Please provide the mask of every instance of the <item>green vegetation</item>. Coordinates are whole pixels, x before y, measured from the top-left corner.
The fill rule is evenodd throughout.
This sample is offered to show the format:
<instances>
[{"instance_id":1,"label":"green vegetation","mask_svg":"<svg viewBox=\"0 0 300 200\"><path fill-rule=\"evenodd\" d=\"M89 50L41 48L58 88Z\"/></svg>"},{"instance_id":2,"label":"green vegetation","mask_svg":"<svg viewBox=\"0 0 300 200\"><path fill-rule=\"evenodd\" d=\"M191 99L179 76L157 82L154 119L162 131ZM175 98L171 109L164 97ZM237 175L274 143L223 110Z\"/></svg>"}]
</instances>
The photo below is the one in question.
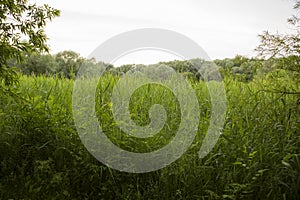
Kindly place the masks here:
<instances>
[{"instance_id":1,"label":"green vegetation","mask_svg":"<svg viewBox=\"0 0 300 200\"><path fill-rule=\"evenodd\" d=\"M9 65L14 66L23 74L29 75L33 74L38 75L50 75L50 76L58 74L61 76L70 78L74 75L76 76L80 67L84 65L95 65L100 64L92 59L86 59L82 57L77 53L73 51L63 51L55 55L45 54L27 54L22 62L16 62L16 60L10 60ZM218 67L223 76L231 75L241 81L247 82L252 80L256 74L265 73L270 71L276 68L275 64L279 65L279 59L276 58L266 61L254 58L250 59L239 55L231 59L215 60L214 62ZM193 59L186 61L177 61L179 60L159 63L167 65L190 79L198 80L202 79L200 72L210 67L211 62L206 62L200 59ZM122 75L126 73L130 70L135 70L146 66L141 64L128 64L117 67L107 64L106 67L106 71L116 75ZM266 62L270 64L265 64Z\"/></svg>"},{"instance_id":2,"label":"green vegetation","mask_svg":"<svg viewBox=\"0 0 300 200\"><path fill-rule=\"evenodd\" d=\"M262 78L257 77L251 82L245 83L229 78L225 78L224 83L226 88L228 104L228 111L222 134L213 151L203 159L199 159L197 154L209 124L210 110L210 98L203 81L192 82L192 86L196 92L201 113L201 119L196 139L187 153L177 161L163 169L154 172L143 174L133 174L123 173L109 168L99 162L89 154L82 144L76 131L72 117L71 96L73 85L73 80L64 78L39 76L22 76L20 80L20 95L23 99L16 99L1 93L0 128L1 135L0 156L0 199L159 199L300 199L300 162L299 158L300 122L299 96L265 91L276 89L278 85L295 90L300 88L287 74L272 72ZM154 88L143 87L134 93L130 106L130 110L134 120L141 125L147 124L149 106L154 103L160 103L166 106L169 118L167 126L157 136L147 139L134 139L123 134L114 123L109 106L110 102L109 95L119 76L108 74L100 78L98 87L99 97L97 102L98 116L103 123L105 132L115 144L130 151L147 152L161 147L173 137L165 133L176 132L178 124L176 108L178 103L170 92L165 93L165 88L152 86ZM154 92L161 95L150 95Z\"/></svg>"},{"instance_id":3,"label":"green vegetation","mask_svg":"<svg viewBox=\"0 0 300 200\"><path fill-rule=\"evenodd\" d=\"M152 172L140 174L126 173L111 169L97 160L86 150L77 133L72 113L72 94L74 79L80 67L103 65L92 59L82 58L78 53L71 51L64 51L55 55L45 54L48 50L43 29L48 21L59 15L59 11L46 5L42 6L32 5L26 0L5 0L0 3L0 162L0 199L191 199L300 199L300 90L299 19L296 15L289 19L289 23L296 28L296 32L290 35L272 34L265 32L260 36L262 42L256 49L261 58L248 58L240 56L230 59L217 60L213 63L197 59L186 61L174 61L159 63L167 65L183 75L196 93L199 102L200 116L199 125L195 139L187 152L175 162L165 168ZM179 102L170 90L158 84L145 85L137 89L131 97L129 107L131 118L137 124L143 126L149 124L149 110L153 104L160 104L166 109L167 121L161 131L154 136L146 139L131 137L122 132L113 119L111 95L116 82L129 70L138 70L145 65L124 65L118 68L107 63L105 73L99 79L96 96L96 114L107 137L117 146L130 152L149 152L161 148L172 140L179 126L181 113ZM206 85L214 82L205 83L203 75L212 64L216 64L222 76L226 91L228 108L224 125L219 139L213 150L204 158L200 159L198 153L210 122L211 112L211 99ZM295 10L300 10L300 2L296 0ZM26 37L23 42L20 37ZM214 71L208 75L214 75Z\"/></svg>"},{"instance_id":4,"label":"green vegetation","mask_svg":"<svg viewBox=\"0 0 300 200\"><path fill-rule=\"evenodd\" d=\"M42 6L30 3L28 0L1 0L0 5L0 82L4 82L4 85L0 83L0 92L4 92L14 96L15 94L9 86L13 85L18 83L18 75L13 67L9 66L9 61L13 59L19 62L23 59L24 54L34 52L39 53L48 52L49 49L46 43L47 38L43 30L45 27L47 22L60 15L60 11L50 7L46 4Z\"/></svg>"}]
</instances>

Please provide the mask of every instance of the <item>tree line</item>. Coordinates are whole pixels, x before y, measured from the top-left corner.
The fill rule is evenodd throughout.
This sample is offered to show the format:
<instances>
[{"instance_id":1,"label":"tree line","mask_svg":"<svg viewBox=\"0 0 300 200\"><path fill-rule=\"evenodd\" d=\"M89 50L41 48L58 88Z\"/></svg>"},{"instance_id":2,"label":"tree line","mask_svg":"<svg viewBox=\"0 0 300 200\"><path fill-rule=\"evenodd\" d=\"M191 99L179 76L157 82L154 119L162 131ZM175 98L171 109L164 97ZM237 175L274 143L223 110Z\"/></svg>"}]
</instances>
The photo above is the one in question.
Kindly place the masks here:
<instances>
[{"instance_id":1,"label":"tree line","mask_svg":"<svg viewBox=\"0 0 300 200\"><path fill-rule=\"evenodd\" d=\"M166 62L161 62L156 65L163 64L172 68L176 71L189 79L196 80L204 79L201 74L205 69L209 69L210 65L212 64L216 65L218 70L223 77L230 76L240 81L247 82L252 80L256 76L262 76L275 71L281 71L287 67L291 68L298 63L293 63L299 60L299 56L290 56L282 58L258 59L260 58L249 58L238 55L233 58L218 59L211 62L196 58L196 59L180 61L181 60L177 60ZM26 53L22 61L20 62L16 59L11 59L8 63L9 66L14 67L23 74L28 75L57 75L60 77L73 78L77 75L80 68L86 65L95 65L100 64L94 60L96 59L88 59L83 57L78 53L70 50L65 51L53 55L49 54L33 53ZM105 65L106 69L105 73L109 73L121 76L131 70L136 70L147 66L142 64L126 64L119 67L116 67L111 64L105 64L101 62L99 63ZM294 75L298 75L297 70L289 69Z\"/></svg>"},{"instance_id":2,"label":"tree line","mask_svg":"<svg viewBox=\"0 0 300 200\"><path fill-rule=\"evenodd\" d=\"M51 7L46 4L42 5L33 4L26 0L21 0L11 1L7 0L0 3L0 83L0 90L4 92L8 92L10 87L18 82L18 75L14 69L17 68L24 74L46 74L51 75L56 74L70 78L78 73L79 68L85 64L97 65L98 63L93 59L86 59L82 57L77 53L72 51L64 51L54 55L49 55L49 48L47 44L47 38L44 31L47 22L60 15L60 11ZM232 76L242 81L250 81L257 75L264 74L274 70L285 70L294 77L299 79L300 69L300 28L298 13L300 9L300 0L295 0L294 10L297 12L288 19L288 23L295 31L289 34L272 34L266 31L259 35L261 41L259 46L255 49L258 56L255 58L247 58L240 55L230 59L216 60L214 62L223 76L228 75ZM175 61L163 63L190 78L198 80L202 78L198 70L204 70L212 64L199 60L188 61ZM107 63L107 71L111 73L121 75L131 69L135 69L144 66L140 65L124 65L118 68ZM197 63L196 66L191 66L191 63ZM25 37L27 39L21 40Z\"/></svg>"}]
</instances>

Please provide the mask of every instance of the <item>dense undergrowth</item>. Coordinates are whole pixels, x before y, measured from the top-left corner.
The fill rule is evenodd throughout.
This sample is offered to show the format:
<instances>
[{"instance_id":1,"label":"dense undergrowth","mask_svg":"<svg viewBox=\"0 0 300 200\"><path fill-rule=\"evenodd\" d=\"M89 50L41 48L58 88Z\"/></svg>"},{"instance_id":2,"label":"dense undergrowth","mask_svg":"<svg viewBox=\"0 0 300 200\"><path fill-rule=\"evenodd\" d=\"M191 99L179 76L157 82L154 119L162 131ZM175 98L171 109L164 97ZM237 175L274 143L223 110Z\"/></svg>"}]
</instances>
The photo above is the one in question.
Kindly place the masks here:
<instances>
[{"instance_id":1,"label":"dense undergrowth","mask_svg":"<svg viewBox=\"0 0 300 200\"><path fill-rule=\"evenodd\" d=\"M182 157L170 165L157 171L141 174L131 174L110 169L92 157L82 144L76 130L72 114L72 97L73 81L69 79L61 79L56 77L32 76L22 76L20 80L20 98L2 94L0 96L0 199L300 199L300 114L299 95L276 92L279 86L299 90L299 86L286 76L275 80L270 77L256 78L248 83L243 83L230 78L225 78L224 83L226 90L228 108L225 122L220 139L214 149L204 159L199 159L197 154L209 124L210 112L210 97L203 81L193 82L192 86L196 92L198 98L201 118L197 136L190 148ZM117 145L127 150L142 152L152 151L168 143L178 127L178 101L162 87L153 88L141 87L134 93L130 107L132 118L137 124L146 125L149 119L148 112L151 105L158 103L165 105L168 115L167 124L159 135L146 140L132 138L122 134L114 122L110 109L110 93L118 78L108 74L100 79L100 84L98 88L97 115L107 136ZM173 133L168 135L163 133Z\"/></svg>"}]
</instances>

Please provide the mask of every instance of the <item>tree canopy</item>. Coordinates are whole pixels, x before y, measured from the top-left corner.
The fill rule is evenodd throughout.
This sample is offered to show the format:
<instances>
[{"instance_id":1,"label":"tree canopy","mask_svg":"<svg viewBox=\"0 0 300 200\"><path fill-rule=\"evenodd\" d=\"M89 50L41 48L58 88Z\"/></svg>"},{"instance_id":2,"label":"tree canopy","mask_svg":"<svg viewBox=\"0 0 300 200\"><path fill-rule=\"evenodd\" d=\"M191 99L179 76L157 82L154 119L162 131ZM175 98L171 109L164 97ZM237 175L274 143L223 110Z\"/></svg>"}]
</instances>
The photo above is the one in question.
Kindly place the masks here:
<instances>
[{"instance_id":1,"label":"tree canopy","mask_svg":"<svg viewBox=\"0 0 300 200\"><path fill-rule=\"evenodd\" d=\"M48 52L49 48L46 43L47 39L44 29L47 21L51 21L55 17L60 16L60 11L45 4L41 6L31 3L27 0L1 0L0 3L0 81L4 81L5 85L12 85L17 79L16 73L13 69L8 67L8 62L10 59L14 59L18 61L22 60L24 53L37 52Z\"/></svg>"}]
</instances>

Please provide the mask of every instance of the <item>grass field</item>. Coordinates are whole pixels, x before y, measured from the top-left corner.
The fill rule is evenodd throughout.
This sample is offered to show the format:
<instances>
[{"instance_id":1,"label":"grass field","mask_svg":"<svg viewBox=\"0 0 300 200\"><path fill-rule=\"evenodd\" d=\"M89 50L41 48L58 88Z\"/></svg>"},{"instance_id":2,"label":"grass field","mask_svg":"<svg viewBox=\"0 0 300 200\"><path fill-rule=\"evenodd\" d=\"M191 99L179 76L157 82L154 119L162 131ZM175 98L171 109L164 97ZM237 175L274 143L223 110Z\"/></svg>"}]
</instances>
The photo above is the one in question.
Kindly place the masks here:
<instances>
[{"instance_id":1,"label":"grass field","mask_svg":"<svg viewBox=\"0 0 300 200\"><path fill-rule=\"evenodd\" d=\"M286 77L276 81L271 78L257 78L248 83L239 82L231 78L224 78L227 101L227 114L222 133L214 149L203 159L198 158L198 152L209 125L211 113L211 99L205 84L201 81L190 83L198 98L200 113L199 127L194 141L187 152L179 159L170 165L157 171L140 174L125 173L109 168L95 159L85 148L76 132L72 112L72 100L73 80L39 76L22 76L18 90L21 98L14 98L4 94L0 94L0 199L300 199L300 113L299 96L270 92L284 85L286 88L297 89L298 85ZM157 85L146 85L136 90L131 98L130 107L131 119L141 126L149 124L149 110L152 104L161 104L166 109L167 121L160 133L148 139L138 139L123 133L114 121L111 111L110 97L114 85L120 77L107 74L99 80L99 87L97 88L96 103L97 116L106 135L118 146L126 150L136 152L148 152L161 148L172 140L180 122L180 105L172 93L164 87Z\"/></svg>"}]
</instances>

